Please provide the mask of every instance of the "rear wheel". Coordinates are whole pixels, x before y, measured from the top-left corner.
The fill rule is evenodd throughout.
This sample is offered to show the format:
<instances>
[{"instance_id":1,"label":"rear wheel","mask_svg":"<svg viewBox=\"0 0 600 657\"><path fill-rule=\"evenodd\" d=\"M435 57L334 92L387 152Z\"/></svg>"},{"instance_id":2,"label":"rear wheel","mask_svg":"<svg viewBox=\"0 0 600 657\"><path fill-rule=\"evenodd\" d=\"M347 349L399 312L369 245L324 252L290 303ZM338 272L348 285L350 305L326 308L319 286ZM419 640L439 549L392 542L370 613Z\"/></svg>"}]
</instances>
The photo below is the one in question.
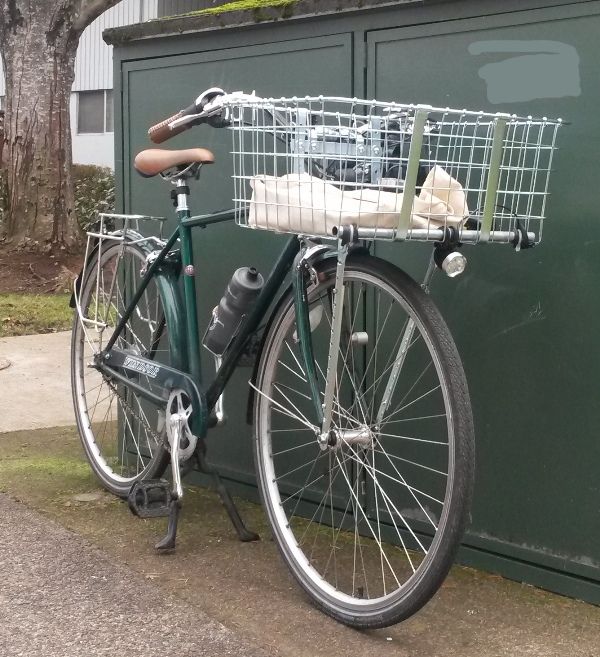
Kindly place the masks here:
<instances>
[{"instance_id":1,"label":"rear wheel","mask_svg":"<svg viewBox=\"0 0 600 657\"><path fill-rule=\"evenodd\" d=\"M80 438L92 468L104 486L115 495L126 496L135 481L161 476L168 463L168 453L165 446L165 404L158 405L144 398L128 386L109 379L94 366L94 356L104 349L125 309L129 299L141 280L141 271L146 259L144 251L138 246L124 242L103 248L100 256L96 254L86 268L87 275L81 287L79 312L75 312L71 353L71 372L74 407ZM150 359L163 364L170 364L169 333L158 283L155 277L150 282L114 346L132 355ZM130 373L131 379L151 389L152 381L142 373Z\"/></svg>"},{"instance_id":2,"label":"rear wheel","mask_svg":"<svg viewBox=\"0 0 600 657\"><path fill-rule=\"evenodd\" d=\"M446 326L431 300L411 278L390 264L372 257L350 256L347 261L345 277L345 307L334 403L332 441L324 450L318 445L310 392L298 345L292 296L281 305L267 337L257 375L255 456L261 493L277 544L292 573L320 608L342 622L360 628L385 627L414 614L439 588L451 565L465 527L472 490L474 457L472 416L465 377L457 350ZM310 320L319 387L324 393L335 271L333 265L323 265L318 284L309 290Z\"/></svg>"}]
</instances>

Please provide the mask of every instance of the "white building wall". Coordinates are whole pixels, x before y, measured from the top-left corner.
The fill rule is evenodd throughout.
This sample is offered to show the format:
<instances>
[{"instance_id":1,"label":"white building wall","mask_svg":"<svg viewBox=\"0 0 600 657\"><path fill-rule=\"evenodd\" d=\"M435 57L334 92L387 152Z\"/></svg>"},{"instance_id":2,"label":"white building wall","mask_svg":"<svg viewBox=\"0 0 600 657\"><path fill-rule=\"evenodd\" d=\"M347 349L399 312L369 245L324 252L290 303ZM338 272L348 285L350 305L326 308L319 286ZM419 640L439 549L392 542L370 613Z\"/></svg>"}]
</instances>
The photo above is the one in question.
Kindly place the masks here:
<instances>
[{"instance_id":1,"label":"white building wall","mask_svg":"<svg viewBox=\"0 0 600 657\"><path fill-rule=\"evenodd\" d=\"M85 30L81 37L75 64L75 78L72 92L112 89L113 81L112 47L103 42L102 33L104 29L143 21L148 13L147 3L142 0L124 0L104 13ZM73 149L73 162L80 164L92 164L114 168L114 133L79 134L77 130L77 108L78 104L77 93L71 95L71 122ZM156 6L156 0L152 3Z\"/></svg>"},{"instance_id":2,"label":"white building wall","mask_svg":"<svg viewBox=\"0 0 600 657\"><path fill-rule=\"evenodd\" d=\"M105 12L85 30L81 37L75 65L75 80L73 86L73 91L105 89L111 89L113 85L112 54L112 47L104 43L102 39L102 33L104 29L143 21L148 11L144 8L147 3L143 0L123 0L115 6ZM156 0L152 3L156 6Z\"/></svg>"},{"instance_id":3,"label":"white building wall","mask_svg":"<svg viewBox=\"0 0 600 657\"><path fill-rule=\"evenodd\" d=\"M77 164L91 164L99 166L108 167L114 170L114 133L82 134L77 134L77 94L72 92L70 102L70 117L72 137L72 148L73 162Z\"/></svg>"}]
</instances>

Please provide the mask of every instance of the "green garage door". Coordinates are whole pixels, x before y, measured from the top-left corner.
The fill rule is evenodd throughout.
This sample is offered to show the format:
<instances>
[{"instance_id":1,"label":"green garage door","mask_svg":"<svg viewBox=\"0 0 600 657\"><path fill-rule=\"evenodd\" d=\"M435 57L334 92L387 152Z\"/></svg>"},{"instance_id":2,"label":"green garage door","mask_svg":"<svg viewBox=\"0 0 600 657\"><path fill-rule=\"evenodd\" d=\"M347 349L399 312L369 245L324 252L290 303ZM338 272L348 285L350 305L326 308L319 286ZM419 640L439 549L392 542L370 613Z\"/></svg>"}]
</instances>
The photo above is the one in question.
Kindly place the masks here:
<instances>
[{"instance_id":1,"label":"green garage door","mask_svg":"<svg viewBox=\"0 0 600 657\"><path fill-rule=\"evenodd\" d=\"M466 275L452 281L438 274L432 290L463 355L475 412L478 461L472 524L461 556L465 562L600 603L600 478L600 407L596 374L600 369L599 230L597 215L598 142L600 1L580 2L526 11L527 6L543 2L455 2L398 5L367 12L206 31L200 32L154 39L140 38L115 50L123 104L117 115L117 180L125 211L171 213L168 185L135 176L129 163L137 151L147 146L146 127L189 103L198 91L217 84L228 90L254 90L261 95L341 94L477 109L562 116L573 123L562 130L542 246L519 254L502 245L464 247L469 263ZM265 272L285 238L226 225L199 231L196 242L203 327L235 267L253 264ZM250 370L241 367L227 391L228 424L209 435L209 458L239 487L254 483L250 430L244 420ZM232 188L228 133L206 127L174 138L169 147L207 146L215 151L218 165L206 168L192 200L198 213L229 207ZM421 244L377 244L376 251L418 278L423 275L431 249ZM154 23L139 29L152 33ZM163 30L173 30L170 20Z\"/></svg>"},{"instance_id":2,"label":"green garage door","mask_svg":"<svg viewBox=\"0 0 600 657\"><path fill-rule=\"evenodd\" d=\"M510 247L487 245L463 249L469 260L467 274L453 282L439 275L431 292L450 325L464 360L475 413L478 459L473 520L466 544L517 558L510 567L517 574L520 562L532 562L600 581L600 510L599 506L600 416L598 373L600 369L600 313L597 203L595 193L599 172L597 135L598 115L590 109L600 105L597 35L600 31L600 15L584 15L580 5L567 8L372 32L368 35L367 97L476 109L548 114L573 121L559 136L560 143L577 143L577 148L563 148L557 156L542 246L517 255ZM378 251L419 277L426 263L426 249L378 246ZM481 554L474 562L487 563ZM574 582L574 595L582 593Z\"/></svg>"}]
</instances>

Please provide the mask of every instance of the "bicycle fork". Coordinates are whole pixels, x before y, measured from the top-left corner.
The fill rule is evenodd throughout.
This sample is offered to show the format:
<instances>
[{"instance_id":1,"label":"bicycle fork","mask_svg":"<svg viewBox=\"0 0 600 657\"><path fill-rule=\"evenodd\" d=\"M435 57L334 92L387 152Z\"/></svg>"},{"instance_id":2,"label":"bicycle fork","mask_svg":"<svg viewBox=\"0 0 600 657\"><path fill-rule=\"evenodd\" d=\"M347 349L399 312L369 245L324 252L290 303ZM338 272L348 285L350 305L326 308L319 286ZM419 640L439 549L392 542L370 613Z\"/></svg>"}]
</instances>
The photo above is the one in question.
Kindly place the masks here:
<instances>
[{"instance_id":1,"label":"bicycle fork","mask_svg":"<svg viewBox=\"0 0 600 657\"><path fill-rule=\"evenodd\" d=\"M325 390L322 400L317 380L317 375L312 342L308 295L307 289L310 282L317 282L311 262L317 256L328 250L328 247L317 245L305 248L301 251L294 265L293 280L294 300L298 341L316 415L318 428L317 439L322 450L336 442L332 421L340 342L341 338L344 303L344 272L350 241L339 236L338 241L336 275L331 312L331 330L325 379Z\"/></svg>"},{"instance_id":2,"label":"bicycle fork","mask_svg":"<svg viewBox=\"0 0 600 657\"><path fill-rule=\"evenodd\" d=\"M324 394L319 389L311 335L312 331L307 289L311 282L317 282L311 260L330 249L320 245L305 247L296 259L293 271L293 288L298 342L316 416L315 435L322 450L340 443L354 444L364 447L372 446L374 438L385 415L397 384L417 326L412 317L408 318L380 404L369 425L365 416L365 426L351 429L336 428L333 421L336 387L338 383L338 364L342 334L345 296L344 275L350 241L340 236L338 242L335 281L331 306L331 326ZM427 292L436 267L432 256L422 284L423 289ZM348 341L365 345L369 335L348 335ZM350 381L360 404L360 392L355 381ZM354 374L345 372L351 379Z\"/></svg>"}]
</instances>

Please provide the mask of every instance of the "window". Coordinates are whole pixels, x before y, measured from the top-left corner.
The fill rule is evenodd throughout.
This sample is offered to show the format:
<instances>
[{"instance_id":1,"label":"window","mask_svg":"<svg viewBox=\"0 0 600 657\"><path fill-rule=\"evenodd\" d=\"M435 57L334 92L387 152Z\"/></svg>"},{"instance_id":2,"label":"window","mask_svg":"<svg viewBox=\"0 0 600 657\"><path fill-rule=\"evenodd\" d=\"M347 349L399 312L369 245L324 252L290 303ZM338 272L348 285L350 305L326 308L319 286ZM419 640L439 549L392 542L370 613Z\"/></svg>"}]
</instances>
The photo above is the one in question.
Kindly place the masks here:
<instances>
[{"instance_id":1,"label":"window","mask_svg":"<svg viewBox=\"0 0 600 657\"><path fill-rule=\"evenodd\" d=\"M114 132L113 111L113 90L106 90L105 95L105 132Z\"/></svg>"},{"instance_id":2,"label":"window","mask_svg":"<svg viewBox=\"0 0 600 657\"><path fill-rule=\"evenodd\" d=\"M78 93L78 118L77 123L78 129L78 133L82 134L89 133L96 133L113 132L114 128L113 119L113 94L112 90L100 90L98 91L83 91Z\"/></svg>"}]
</instances>

